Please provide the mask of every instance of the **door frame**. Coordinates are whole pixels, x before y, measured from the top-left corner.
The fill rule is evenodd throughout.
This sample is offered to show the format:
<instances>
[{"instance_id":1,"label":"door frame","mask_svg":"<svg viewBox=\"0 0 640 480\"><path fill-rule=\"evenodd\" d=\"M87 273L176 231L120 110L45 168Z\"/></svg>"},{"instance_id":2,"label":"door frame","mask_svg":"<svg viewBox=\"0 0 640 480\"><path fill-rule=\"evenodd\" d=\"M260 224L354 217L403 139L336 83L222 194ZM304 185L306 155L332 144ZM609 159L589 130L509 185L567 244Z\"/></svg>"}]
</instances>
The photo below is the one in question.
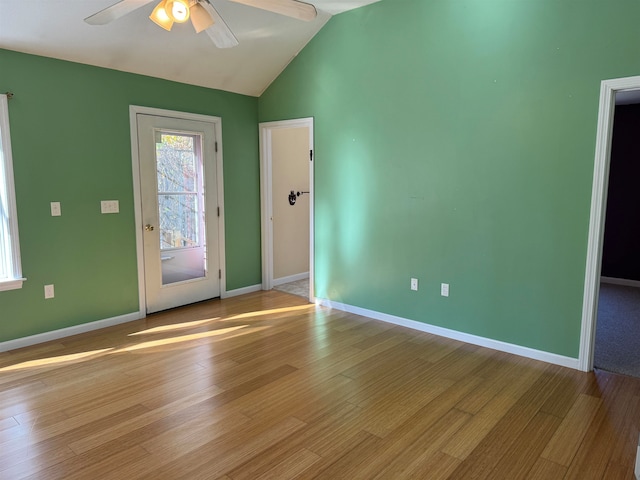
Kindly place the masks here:
<instances>
[{"instance_id":1,"label":"door frame","mask_svg":"<svg viewBox=\"0 0 640 480\"><path fill-rule=\"evenodd\" d=\"M615 108L615 98L617 91L640 90L640 76L629 77L601 81L593 180L584 287L582 318L579 357L579 369L586 372L593 370L595 345L595 339L601 269L602 252L604 233L609 174L611 147Z\"/></svg>"},{"instance_id":2,"label":"door frame","mask_svg":"<svg viewBox=\"0 0 640 480\"><path fill-rule=\"evenodd\" d=\"M269 290L273 289L273 225L272 221L273 211L272 170L272 132L277 129L304 128L309 128L309 147L312 153L309 163L309 222L310 226L309 245L309 299L310 303L315 303L314 290L314 268L315 258L314 235L314 168L315 160L314 137L314 117L309 117L289 120L259 123L260 143L260 169L261 191L262 259L262 290Z\"/></svg>"},{"instance_id":3,"label":"door frame","mask_svg":"<svg viewBox=\"0 0 640 480\"><path fill-rule=\"evenodd\" d=\"M217 150L214 154L216 159L216 177L217 199L221 214L217 217L218 225L219 267L221 271L220 286L220 298L226 297L226 279L224 214L223 165L222 130L222 119L218 117L134 105L130 105L129 109L132 159L133 191L136 240L136 249L138 277L139 312L146 317L146 299L143 232L140 164L138 145L137 115L140 114L172 118L184 120L193 120L213 124L215 129L217 146Z\"/></svg>"}]
</instances>

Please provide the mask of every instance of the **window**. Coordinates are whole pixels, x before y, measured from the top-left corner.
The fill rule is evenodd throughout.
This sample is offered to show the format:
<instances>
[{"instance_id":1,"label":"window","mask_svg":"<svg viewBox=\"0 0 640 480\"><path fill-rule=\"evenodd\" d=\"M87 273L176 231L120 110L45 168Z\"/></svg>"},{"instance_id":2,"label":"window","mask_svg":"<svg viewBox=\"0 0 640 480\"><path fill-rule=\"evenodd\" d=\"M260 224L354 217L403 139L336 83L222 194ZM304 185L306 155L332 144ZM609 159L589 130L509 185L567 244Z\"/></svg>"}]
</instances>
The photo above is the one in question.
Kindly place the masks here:
<instances>
[{"instance_id":1,"label":"window","mask_svg":"<svg viewBox=\"0 0 640 480\"><path fill-rule=\"evenodd\" d=\"M21 270L18 233L18 226L16 212L13 167L10 138L8 108L8 98L3 93L0 97L0 291L22 288L23 280Z\"/></svg>"}]
</instances>

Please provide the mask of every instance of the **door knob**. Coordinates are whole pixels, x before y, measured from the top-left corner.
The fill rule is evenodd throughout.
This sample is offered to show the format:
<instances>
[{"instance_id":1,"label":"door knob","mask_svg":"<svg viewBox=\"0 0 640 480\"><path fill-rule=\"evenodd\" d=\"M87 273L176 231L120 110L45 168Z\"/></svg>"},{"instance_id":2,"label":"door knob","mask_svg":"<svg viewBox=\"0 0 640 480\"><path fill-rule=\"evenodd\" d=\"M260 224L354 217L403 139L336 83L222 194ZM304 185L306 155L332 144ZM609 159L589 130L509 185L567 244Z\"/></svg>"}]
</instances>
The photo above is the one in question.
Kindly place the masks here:
<instances>
[{"instance_id":1,"label":"door knob","mask_svg":"<svg viewBox=\"0 0 640 480\"><path fill-rule=\"evenodd\" d=\"M154 226L153 226L149 224L148 224L144 226L146 232L147 231L149 232L154 231Z\"/></svg>"}]
</instances>

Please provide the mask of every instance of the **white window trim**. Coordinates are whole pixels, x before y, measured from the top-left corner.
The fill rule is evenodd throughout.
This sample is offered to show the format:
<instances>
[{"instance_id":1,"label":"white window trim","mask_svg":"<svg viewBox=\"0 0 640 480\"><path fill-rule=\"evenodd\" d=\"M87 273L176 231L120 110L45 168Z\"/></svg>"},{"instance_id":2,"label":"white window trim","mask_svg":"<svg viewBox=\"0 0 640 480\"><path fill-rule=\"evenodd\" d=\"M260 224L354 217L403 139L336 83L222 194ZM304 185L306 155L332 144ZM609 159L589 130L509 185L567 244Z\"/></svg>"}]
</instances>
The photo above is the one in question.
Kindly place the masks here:
<instances>
[{"instance_id":1,"label":"white window trim","mask_svg":"<svg viewBox=\"0 0 640 480\"><path fill-rule=\"evenodd\" d=\"M0 224L0 228L7 228L7 241L6 249L9 253L8 265L9 279L0 279L0 291L12 290L21 288L23 283L26 279L22 277L18 230L17 213L16 209L12 154L10 136L7 95L0 93L0 128L2 155L0 157L0 182L4 183L4 188L0 188L0 194L2 198L2 203L8 209L8 220L7 225Z\"/></svg>"}]
</instances>

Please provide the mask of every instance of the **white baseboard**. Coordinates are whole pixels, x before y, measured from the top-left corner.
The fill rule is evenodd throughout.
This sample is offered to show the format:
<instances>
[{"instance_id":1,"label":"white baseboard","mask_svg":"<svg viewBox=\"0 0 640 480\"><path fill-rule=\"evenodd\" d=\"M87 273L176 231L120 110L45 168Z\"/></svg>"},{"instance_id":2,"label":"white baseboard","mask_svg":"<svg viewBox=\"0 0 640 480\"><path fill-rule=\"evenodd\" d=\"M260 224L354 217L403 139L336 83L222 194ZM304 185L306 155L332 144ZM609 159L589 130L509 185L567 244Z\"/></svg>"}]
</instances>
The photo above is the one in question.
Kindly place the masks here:
<instances>
[{"instance_id":1,"label":"white baseboard","mask_svg":"<svg viewBox=\"0 0 640 480\"><path fill-rule=\"evenodd\" d=\"M534 349L491 339L431 325L420 322L345 304L325 299L317 299L316 304L390 323L410 328L416 330L492 349L574 369L579 369L579 360L574 358L559 355Z\"/></svg>"},{"instance_id":2,"label":"white baseboard","mask_svg":"<svg viewBox=\"0 0 640 480\"><path fill-rule=\"evenodd\" d=\"M8 351L17 349L63 338L100 329L129 322L141 319L145 317L144 313L140 312L134 312L128 314L74 326L43 333L21 338L0 343L0 352Z\"/></svg>"},{"instance_id":3,"label":"white baseboard","mask_svg":"<svg viewBox=\"0 0 640 480\"><path fill-rule=\"evenodd\" d=\"M221 299L229 298L255 292L263 290L261 284L251 286L245 287L234 290L228 291L221 294Z\"/></svg>"},{"instance_id":4,"label":"white baseboard","mask_svg":"<svg viewBox=\"0 0 640 480\"><path fill-rule=\"evenodd\" d=\"M640 480L640 438L639 438L637 450L637 453L635 465L635 474L636 480Z\"/></svg>"},{"instance_id":5,"label":"white baseboard","mask_svg":"<svg viewBox=\"0 0 640 480\"><path fill-rule=\"evenodd\" d=\"M304 272L302 273L276 279L273 280L273 286L277 286L288 283L301 280L308 279L309 277L309 272Z\"/></svg>"},{"instance_id":6,"label":"white baseboard","mask_svg":"<svg viewBox=\"0 0 640 480\"><path fill-rule=\"evenodd\" d=\"M608 277L601 276L600 281L603 283L619 285L635 287L640 287L640 281L636 280L618 278Z\"/></svg>"}]
</instances>

